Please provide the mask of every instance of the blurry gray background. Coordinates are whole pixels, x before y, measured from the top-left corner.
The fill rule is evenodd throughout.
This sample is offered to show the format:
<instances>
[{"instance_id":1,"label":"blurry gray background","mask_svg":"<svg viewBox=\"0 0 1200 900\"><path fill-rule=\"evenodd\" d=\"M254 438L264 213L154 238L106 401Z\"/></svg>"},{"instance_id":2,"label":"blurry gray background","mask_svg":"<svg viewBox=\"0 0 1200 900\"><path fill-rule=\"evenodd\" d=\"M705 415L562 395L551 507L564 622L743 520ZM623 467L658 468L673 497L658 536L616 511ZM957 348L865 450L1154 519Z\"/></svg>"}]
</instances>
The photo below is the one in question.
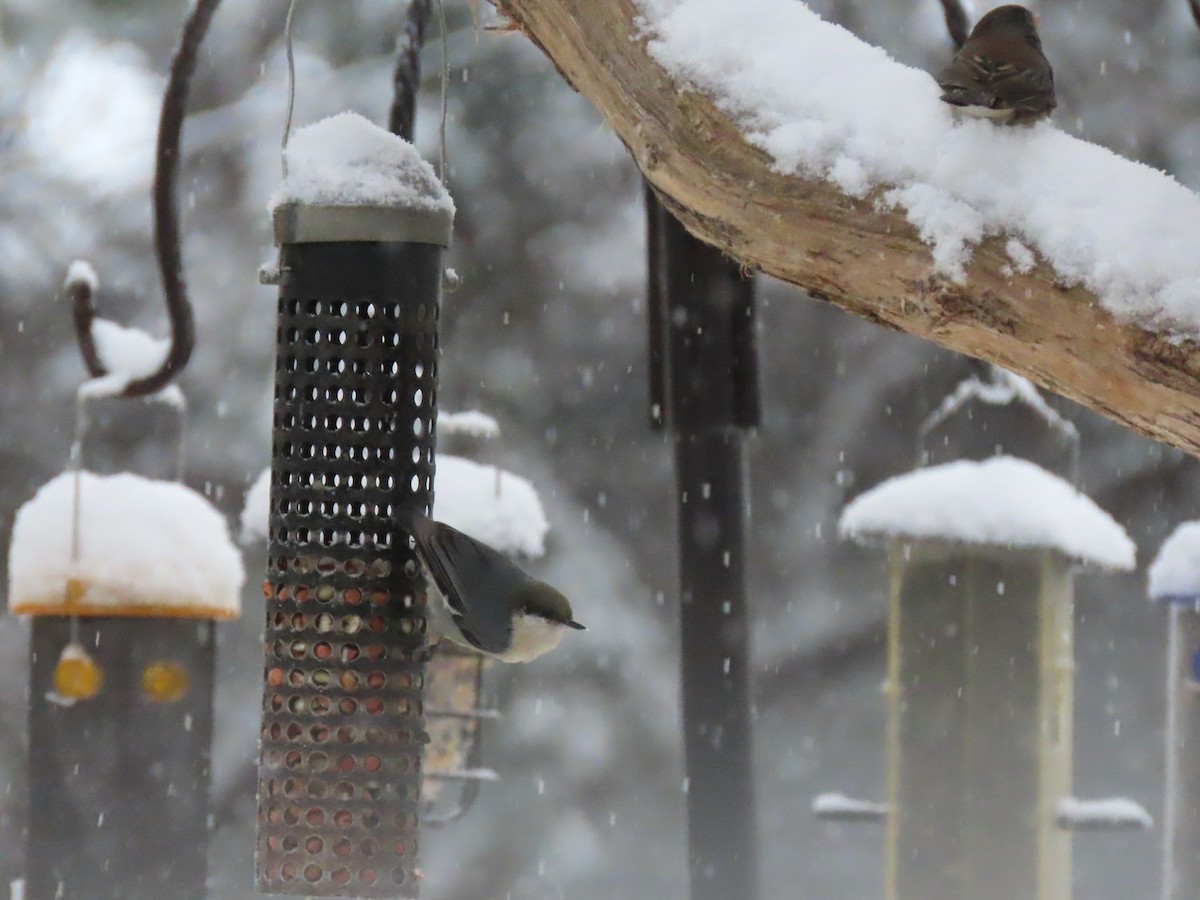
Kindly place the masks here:
<instances>
[{"instance_id":1,"label":"blurry gray background","mask_svg":"<svg viewBox=\"0 0 1200 900\"><path fill-rule=\"evenodd\" d=\"M450 2L449 182L460 212L449 260L464 284L444 299L442 409L482 408L500 419L504 435L484 455L535 482L552 521L548 557L533 568L566 591L591 629L537 664L501 671L496 683L507 718L487 730L487 763L503 774L465 819L423 841L426 898L682 898L686 891L672 508L667 444L647 427L644 243L639 175L619 143L524 37L473 31L466 3ZM882 828L818 824L807 810L812 796L825 789L878 798L883 792L883 559L837 541L835 520L848 497L912 466L917 423L968 370L962 358L860 321L764 278L760 293L764 423L751 445L754 547L749 560L756 664L757 764L763 897L874 898L881 892ZM150 154L162 78L185 4L134 0L0 0L0 434L0 534L7 535L15 509L67 463L74 389L83 376L60 283L72 258L89 257L101 275L100 314L164 333L149 231ZM247 486L268 462L274 298L255 273L273 255L265 202L279 176L278 145L284 115L283 0L228 0L205 45L184 137L182 200L187 274L197 312L198 351L181 382L192 403L187 481L235 517ZM1078 580L1077 795L1128 794L1160 817L1165 613L1144 602L1144 565L1173 526L1200 511L1200 472L1193 461L1055 398L1083 434L1082 485L1137 540L1143 572ZM1183 0L1047 0L1036 5L1059 87L1057 126L1200 185L1200 37ZM251 897L263 548L247 549L246 616L220 628L211 897ZM298 124L349 108L384 122L403 0L305 0L298 11ZM0 641L0 885L21 872L22 779L27 625L1 616ZM950 54L937 0L828 0L810 5L906 62L931 71ZM1077 897L1122 900L1157 891L1159 832L1075 837ZM170 434L123 427L120 414L102 430L110 462L148 475L169 470ZM435 157L438 45L428 47L417 141L428 158Z\"/></svg>"}]
</instances>

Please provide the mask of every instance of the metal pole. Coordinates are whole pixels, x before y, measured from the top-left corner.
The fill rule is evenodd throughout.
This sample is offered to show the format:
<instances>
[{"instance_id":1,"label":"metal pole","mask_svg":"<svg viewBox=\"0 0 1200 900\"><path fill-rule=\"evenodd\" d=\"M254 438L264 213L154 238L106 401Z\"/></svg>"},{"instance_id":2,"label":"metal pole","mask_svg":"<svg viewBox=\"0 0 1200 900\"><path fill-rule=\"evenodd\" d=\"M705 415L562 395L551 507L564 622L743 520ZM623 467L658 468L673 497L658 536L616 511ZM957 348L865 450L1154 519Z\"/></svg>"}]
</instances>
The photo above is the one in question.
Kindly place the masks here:
<instances>
[{"instance_id":1,"label":"metal pole","mask_svg":"<svg viewBox=\"0 0 1200 900\"><path fill-rule=\"evenodd\" d=\"M753 311L753 281L715 249L696 240L648 194L650 230L652 325L652 421L663 420L674 432L679 532L683 702L691 892L693 900L753 899L757 894L757 859L749 674L749 617L745 593L746 524L748 508L743 430L758 424L758 406Z\"/></svg>"}]
</instances>

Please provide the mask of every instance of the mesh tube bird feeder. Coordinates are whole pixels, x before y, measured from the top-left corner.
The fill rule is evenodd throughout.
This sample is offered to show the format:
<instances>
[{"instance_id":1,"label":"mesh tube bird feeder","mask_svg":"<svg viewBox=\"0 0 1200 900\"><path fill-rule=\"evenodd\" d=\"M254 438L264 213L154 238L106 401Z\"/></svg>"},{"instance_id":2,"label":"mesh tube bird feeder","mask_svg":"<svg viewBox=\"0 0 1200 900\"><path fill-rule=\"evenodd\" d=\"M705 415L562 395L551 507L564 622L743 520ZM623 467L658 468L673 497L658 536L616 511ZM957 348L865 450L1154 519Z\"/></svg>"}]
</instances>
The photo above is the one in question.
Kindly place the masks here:
<instances>
[{"instance_id":1,"label":"mesh tube bird feeder","mask_svg":"<svg viewBox=\"0 0 1200 900\"><path fill-rule=\"evenodd\" d=\"M422 583L406 533L396 524L401 507L430 508L434 461L441 254L450 237L454 207L435 174L409 144L357 116L345 113L298 131L287 153L289 174L273 201L276 240L280 247L278 319L267 594L265 684L259 782L257 881L262 892L310 896L389 897L418 895L417 845L422 751L425 738Z\"/></svg>"}]
</instances>

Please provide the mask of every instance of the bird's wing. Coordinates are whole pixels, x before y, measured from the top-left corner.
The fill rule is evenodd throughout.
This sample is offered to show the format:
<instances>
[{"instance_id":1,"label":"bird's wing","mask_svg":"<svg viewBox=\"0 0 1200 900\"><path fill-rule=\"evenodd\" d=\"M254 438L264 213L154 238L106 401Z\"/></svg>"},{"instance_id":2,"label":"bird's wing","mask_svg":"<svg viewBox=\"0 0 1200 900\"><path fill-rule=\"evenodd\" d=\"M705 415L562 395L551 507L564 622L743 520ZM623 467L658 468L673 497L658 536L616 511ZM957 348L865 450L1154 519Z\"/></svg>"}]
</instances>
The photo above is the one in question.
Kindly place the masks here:
<instances>
[{"instance_id":1,"label":"bird's wing","mask_svg":"<svg viewBox=\"0 0 1200 900\"><path fill-rule=\"evenodd\" d=\"M525 573L499 552L443 523L422 517L414 522L411 530L421 557L438 588L445 597L456 625L468 641L485 652L500 653L507 650L510 642L511 616L506 599L517 585L530 579Z\"/></svg>"},{"instance_id":2,"label":"bird's wing","mask_svg":"<svg viewBox=\"0 0 1200 900\"><path fill-rule=\"evenodd\" d=\"M1018 60L999 59L984 52L963 50L939 74L937 80L943 91L943 100L955 105L1020 110L1035 112L1053 109L1055 105L1053 75L1050 65L1041 54Z\"/></svg>"}]
</instances>

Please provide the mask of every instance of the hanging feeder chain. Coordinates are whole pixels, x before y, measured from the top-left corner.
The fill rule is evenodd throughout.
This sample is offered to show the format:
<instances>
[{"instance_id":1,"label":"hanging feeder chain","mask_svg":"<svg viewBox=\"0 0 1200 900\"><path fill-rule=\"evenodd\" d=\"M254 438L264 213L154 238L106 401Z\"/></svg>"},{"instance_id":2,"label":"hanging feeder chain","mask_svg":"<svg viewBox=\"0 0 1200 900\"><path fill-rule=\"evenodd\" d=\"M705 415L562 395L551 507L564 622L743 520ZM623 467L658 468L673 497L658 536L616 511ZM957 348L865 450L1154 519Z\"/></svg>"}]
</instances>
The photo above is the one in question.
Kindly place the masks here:
<instances>
[{"instance_id":1,"label":"hanging feeder chain","mask_svg":"<svg viewBox=\"0 0 1200 900\"><path fill-rule=\"evenodd\" d=\"M404 30L404 39L399 51L393 78L394 90L388 125L389 131L411 142L413 138L416 107L416 95L421 75L420 52L424 44L428 20L432 10L432 0L412 0L408 8Z\"/></svg>"},{"instance_id":2,"label":"hanging feeder chain","mask_svg":"<svg viewBox=\"0 0 1200 900\"><path fill-rule=\"evenodd\" d=\"M393 78L393 102L390 110L388 127L391 132L410 142L414 141L416 106L416 96L421 76L420 53L425 41L429 16L433 10L434 0L412 0L408 8L404 33L404 42L399 51ZM436 0L441 36L442 59L439 126L439 157L438 176L444 185L448 183L446 130L448 99L449 70L447 25L442 0Z\"/></svg>"}]
</instances>

